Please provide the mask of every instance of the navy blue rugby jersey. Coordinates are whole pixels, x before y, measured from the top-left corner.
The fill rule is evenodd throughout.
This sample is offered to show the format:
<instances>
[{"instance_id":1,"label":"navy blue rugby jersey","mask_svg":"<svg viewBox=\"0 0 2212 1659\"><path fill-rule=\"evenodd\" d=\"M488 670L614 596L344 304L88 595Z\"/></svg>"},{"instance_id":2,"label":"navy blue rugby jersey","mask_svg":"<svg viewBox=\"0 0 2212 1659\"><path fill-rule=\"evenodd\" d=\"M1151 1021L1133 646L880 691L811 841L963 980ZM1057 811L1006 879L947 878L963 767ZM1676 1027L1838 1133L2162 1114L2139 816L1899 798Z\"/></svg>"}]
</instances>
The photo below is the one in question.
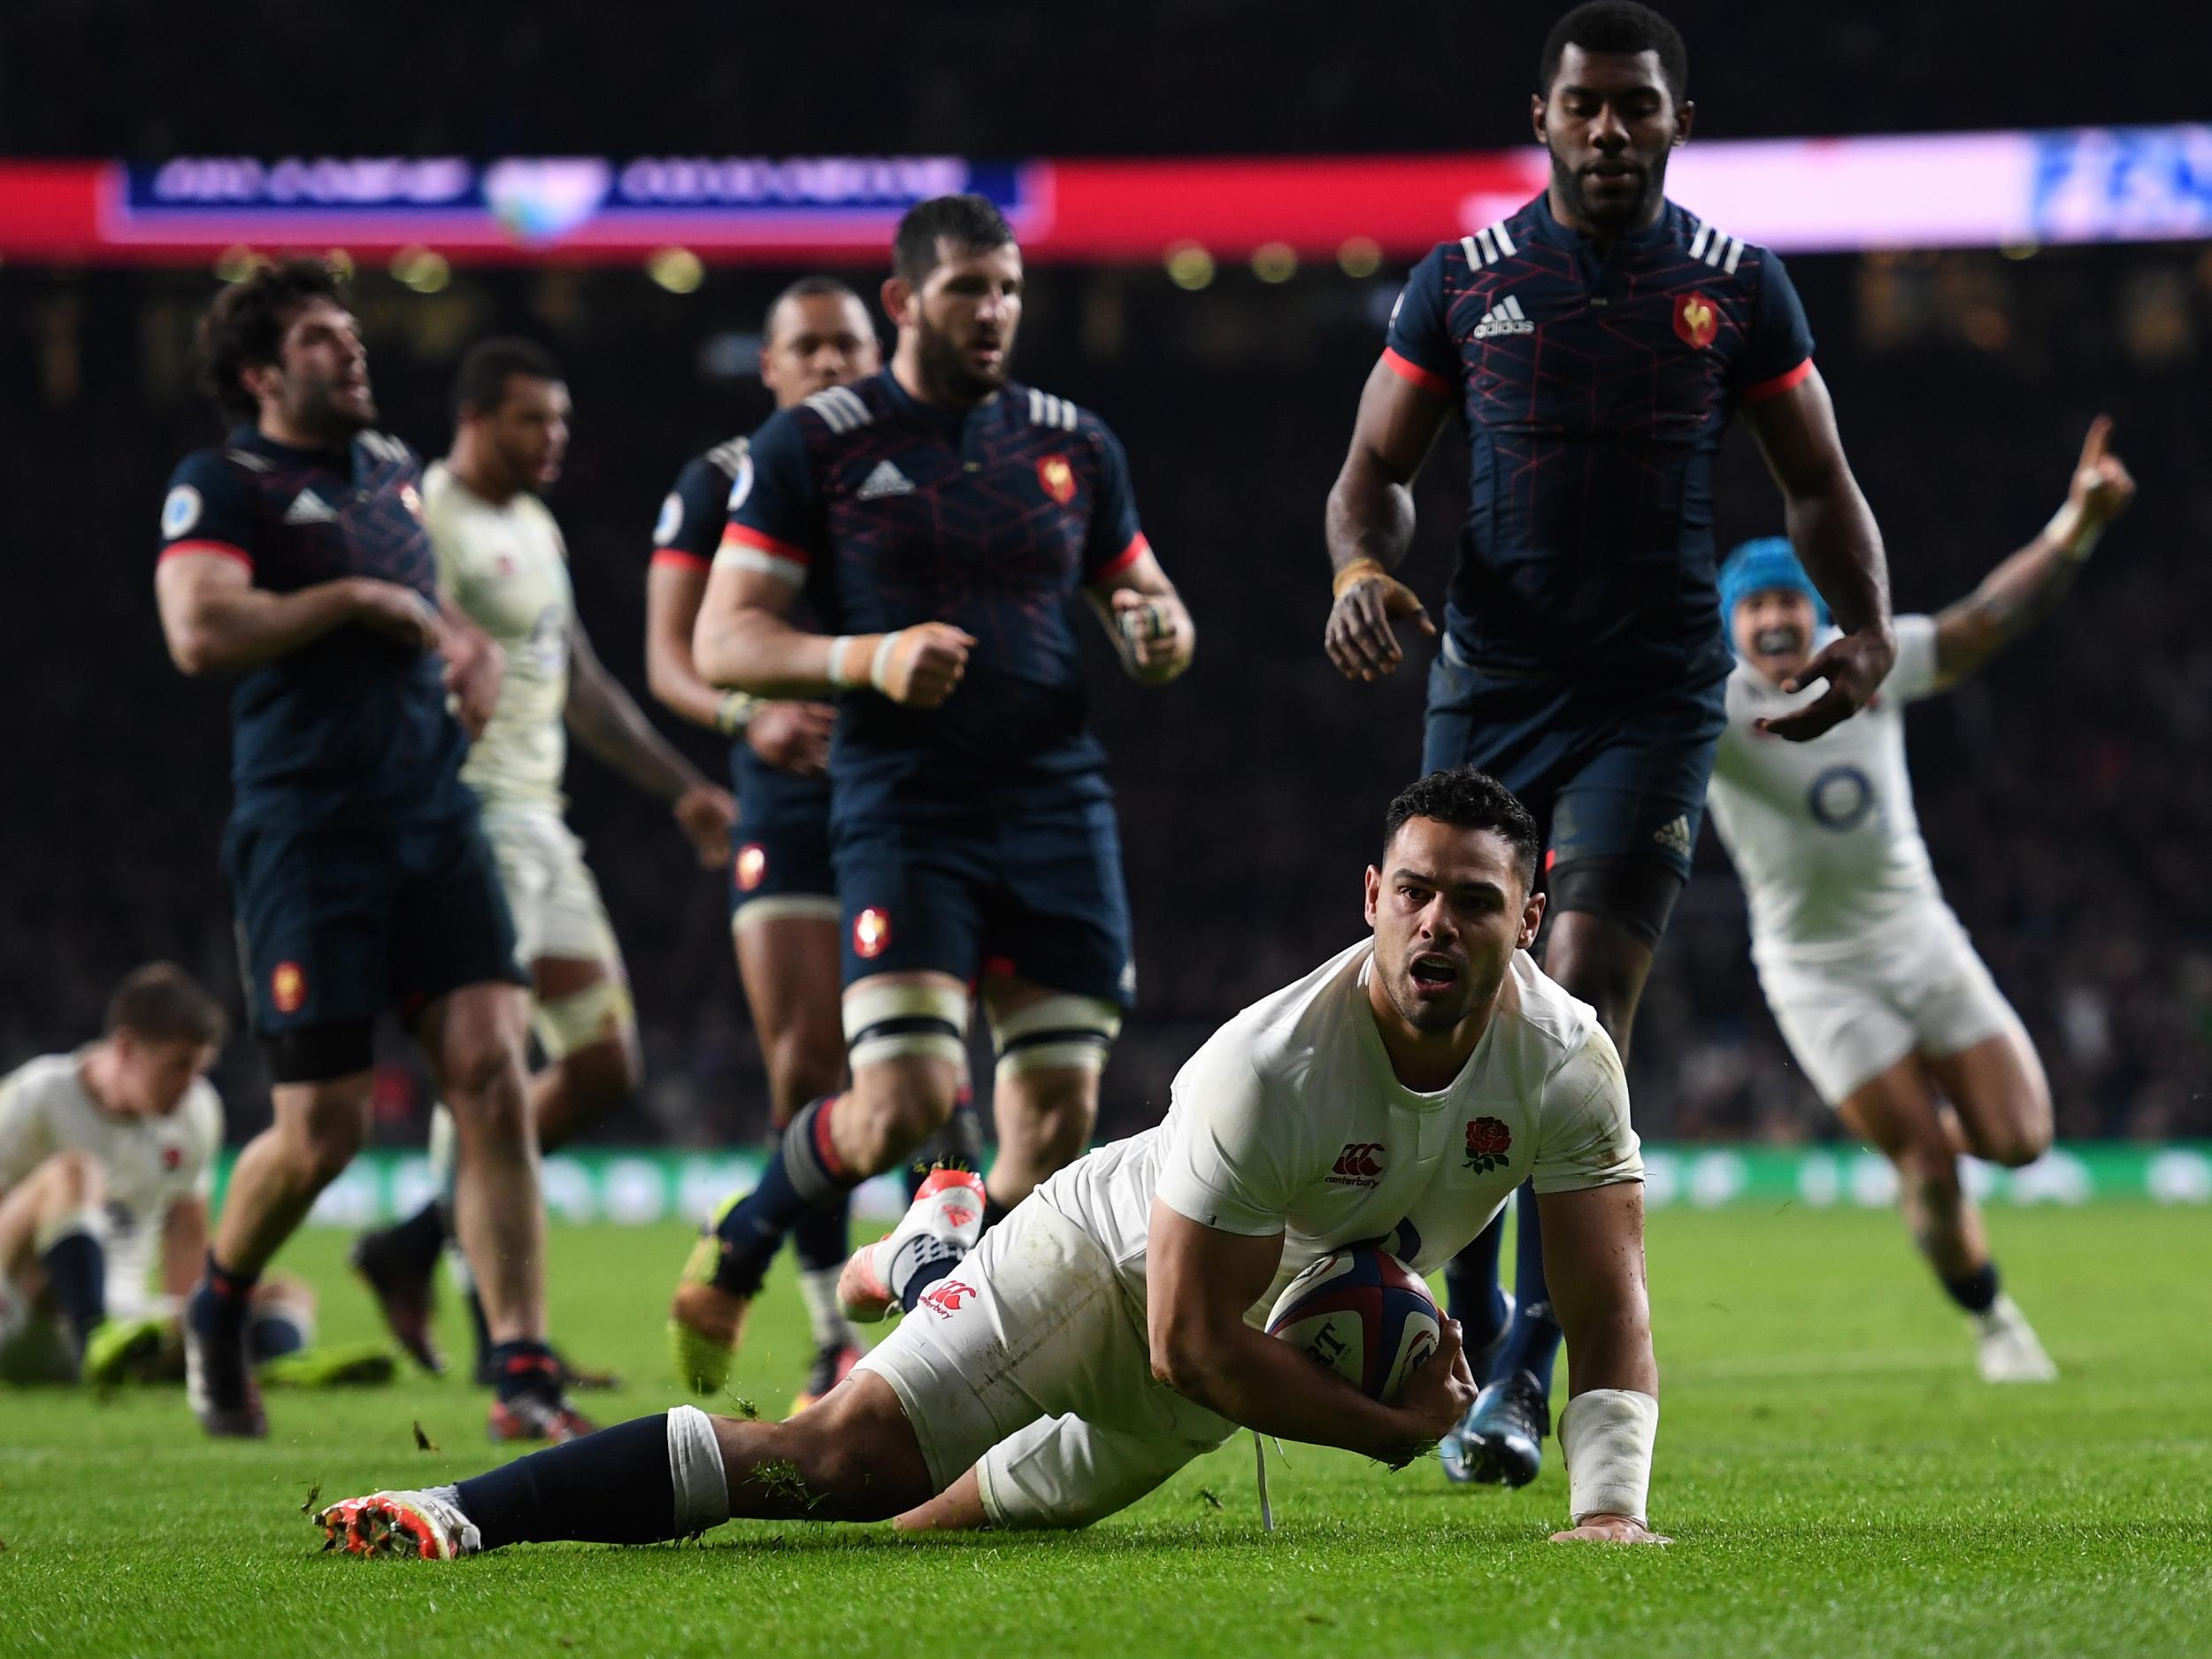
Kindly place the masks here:
<instances>
[{"instance_id":1,"label":"navy blue rugby jersey","mask_svg":"<svg viewBox=\"0 0 2212 1659\"><path fill-rule=\"evenodd\" d=\"M918 403L887 370L849 387L829 389L771 419L757 433L731 492L728 522L718 555L778 576L802 590L821 630L839 635L887 632L935 619L960 626L976 639L961 686L935 710L904 708L870 690L843 693L831 768L838 784L863 778L921 790L959 790L975 782L1070 781L1102 795L1104 750L1090 730L1071 600L1081 587L1105 580L1147 552L1119 442L1096 417L1060 397L1015 383L972 410L950 410Z\"/></svg>"},{"instance_id":2,"label":"navy blue rugby jersey","mask_svg":"<svg viewBox=\"0 0 2212 1659\"><path fill-rule=\"evenodd\" d=\"M234 820L278 827L383 826L445 821L473 814L476 803L458 777L468 739L449 708L441 656L416 652L361 626L348 626L240 675L232 693ZM257 587L280 595L346 577L373 577L411 588L432 606L438 603L436 565L422 518L419 461L404 443L374 431L358 434L343 451L295 449L242 426L223 447L194 452L174 470L161 515L161 557L210 552L241 561Z\"/></svg>"},{"instance_id":3,"label":"navy blue rugby jersey","mask_svg":"<svg viewBox=\"0 0 2212 1659\"><path fill-rule=\"evenodd\" d=\"M1510 672L1643 682L1718 680L1730 668L1716 588L1711 495L1715 457L1736 409L1793 388L1811 373L1812 342L1801 305L1778 259L1670 202L1651 228L1615 242L1600 257L1591 240L1556 222L1543 195L1505 219L1435 249L1415 267L1390 321L1385 361L1405 379L1457 401L1471 449L1471 502L1448 597L1447 630L1457 656Z\"/></svg>"}]
</instances>

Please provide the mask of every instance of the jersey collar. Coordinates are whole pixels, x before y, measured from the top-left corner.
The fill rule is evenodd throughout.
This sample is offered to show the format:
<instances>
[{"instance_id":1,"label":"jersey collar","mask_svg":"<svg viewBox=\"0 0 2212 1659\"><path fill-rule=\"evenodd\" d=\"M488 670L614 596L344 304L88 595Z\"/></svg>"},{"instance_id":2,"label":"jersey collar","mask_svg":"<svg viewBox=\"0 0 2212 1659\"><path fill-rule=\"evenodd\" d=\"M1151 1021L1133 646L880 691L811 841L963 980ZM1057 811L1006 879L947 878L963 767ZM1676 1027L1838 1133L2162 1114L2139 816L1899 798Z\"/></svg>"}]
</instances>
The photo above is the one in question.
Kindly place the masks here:
<instances>
[{"instance_id":1,"label":"jersey collar","mask_svg":"<svg viewBox=\"0 0 2212 1659\"><path fill-rule=\"evenodd\" d=\"M236 426L230 434L229 446L276 459L329 466L342 471L350 467L351 442L339 449L303 448L288 445L267 437L255 426L248 422Z\"/></svg>"},{"instance_id":2,"label":"jersey collar","mask_svg":"<svg viewBox=\"0 0 2212 1659\"><path fill-rule=\"evenodd\" d=\"M1547 188L1522 210L1529 230L1539 241L1594 257L1594 244L1578 231L1560 223L1551 211ZM1615 250L1640 250L1657 244L1676 233L1678 218L1683 211L1670 199L1663 199L1663 211L1649 227L1618 238L1610 246Z\"/></svg>"}]
</instances>

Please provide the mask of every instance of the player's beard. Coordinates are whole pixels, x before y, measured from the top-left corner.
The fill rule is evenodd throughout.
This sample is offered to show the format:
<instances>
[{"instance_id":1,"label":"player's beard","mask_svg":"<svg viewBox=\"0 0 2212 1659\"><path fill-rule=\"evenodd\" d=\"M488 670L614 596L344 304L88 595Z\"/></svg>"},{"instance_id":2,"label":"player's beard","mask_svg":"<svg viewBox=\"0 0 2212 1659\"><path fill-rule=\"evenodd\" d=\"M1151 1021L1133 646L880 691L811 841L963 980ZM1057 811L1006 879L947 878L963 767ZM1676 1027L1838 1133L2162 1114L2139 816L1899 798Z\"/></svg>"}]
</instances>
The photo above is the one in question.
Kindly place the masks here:
<instances>
[{"instance_id":1,"label":"player's beard","mask_svg":"<svg viewBox=\"0 0 2212 1659\"><path fill-rule=\"evenodd\" d=\"M378 416L372 396L365 397L357 410L342 404L333 385L317 379L295 381L293 405L288 415L295 427L332 448L341 448L350 442L356 434L373 425Z\"/></svg>"},{"instance_id":2,"label":"player's beard","mask_svg":"<svg viewBox=\"0 0 2212 1659\"><path fill-rule=\"evenodd\" d=\"M1644 167L1643 188L1627 205L1593 204L1585 193L1581 172L1563 160L1556 150L1550 150L1552 179L1561 196L1577 217L1609 231L1621 231L1641 224L1663 195L1668 154L1663 151L1654 160L1638 163Z\"/></svg>"},{"instance_id":3,"label":"player's beard","mask_svg":"<svg viewBox=\"0 0 2212 1659\"><path fill-rule=\"evenodd\" d=\"M964 350L949 334L933 327L923 315L916 322L918 360L924 388L933 401L955 406L971 405L983 402L1004 388L1007 377L1004 365L1010 355L1010 349L1001 357L1001 369L995 375L978 372L967 359Z\"/></svg>"}]
</instances>

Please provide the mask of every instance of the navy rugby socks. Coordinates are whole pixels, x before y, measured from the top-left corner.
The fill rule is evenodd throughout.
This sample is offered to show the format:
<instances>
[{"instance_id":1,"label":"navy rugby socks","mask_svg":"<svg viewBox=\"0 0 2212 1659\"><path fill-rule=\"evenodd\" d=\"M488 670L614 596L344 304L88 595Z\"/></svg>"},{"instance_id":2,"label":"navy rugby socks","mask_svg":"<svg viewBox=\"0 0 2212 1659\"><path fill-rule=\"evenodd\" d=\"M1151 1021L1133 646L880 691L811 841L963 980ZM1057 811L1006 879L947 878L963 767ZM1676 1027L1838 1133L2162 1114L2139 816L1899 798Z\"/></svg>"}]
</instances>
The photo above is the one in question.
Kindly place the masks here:
<instances>
[{"instance_id":1,"label":"navy rugby socks","mask_svg":"<svg viewBox=\"0 0 2212 1659\"><path fill-rule=\"evenodd\" d=\"M624 1544L652 1543L674 1538L674 1492L665 1413L607 1427L570 1442L521 1457L457 1485L456 1502L480 1532L483 1548L493 1549L514 1543L565 1540Z\"/></svg>"},{"instance_id":2,"label":"navy rugby socks","mask_svg":"<svg viewBox=\"0 0 2212 1659\"><path fill-rule=\"evenodd\" d=\"M1445 1276L1449 1314L1462 1325L1463 1348L1471 1357L1481 1356L1504 1330L1510 1312L1498 1277L1506 1216L1502 1212L1448 1264ZM1487 1382L1488 1377L1477 1377L1478 1386Z\"/></svg>"},{"instance_id":3,"label":"navy rugby socks","mask_svg":"<svg viewBox=\"0 0 2212 1659\"><path fill-rule=\"evenodd\" d=\"M829 1132L831 1113L841 1096L831 1095L812 1102L792 1118L753 1192L730 1208L713 1228L724 1247L712 1282L734 1295L755 1295L786 1235L818 1205L849 1192L859 1180L837 1157Z\"/></svg>"},{"instance_id":4,"label":"navy rugby socks","mask_svg":"<svg viewBox=\"0 0 2212 1659\"><path fill-rule=\"evenodd\" d=\"M80 1351L93 1330L105 1319L104 1248L89 1224L72 1225L45 1245L38 1257L57 1306L78 1342Z\"/></svg>"},{"instance_id":5,"label":"navy rugby socks","mask_svg":"<svg viewBox=\"0 0 2212 1659\"><path fill-rule=\"evenodd\" d=\"M1517 1194L1516 1306L1512 1324L1492 1374L1496 1378L1508 1378L1518 1370L1531 1371L1548 1401L1563 1333L1552 1311L1544 1269L1538 1206L1532 1185L1525 1183Z\"/></svg>"},{"instance_id":6,"label":"navy rugby socks","mask_svg":"<svg viewBox=\"0 0 2212 1659\"><path fill-rule=\"evenodd\" d=\"M1947 1292L1961 1308L1970 1314L1985 1314L1993 1307L1999 1293L1999 1277L1994 1264L1992 1261L1973 1273L1957 1279L1943 1278L1941 1281Z\"/></svg>"}]
</instances>

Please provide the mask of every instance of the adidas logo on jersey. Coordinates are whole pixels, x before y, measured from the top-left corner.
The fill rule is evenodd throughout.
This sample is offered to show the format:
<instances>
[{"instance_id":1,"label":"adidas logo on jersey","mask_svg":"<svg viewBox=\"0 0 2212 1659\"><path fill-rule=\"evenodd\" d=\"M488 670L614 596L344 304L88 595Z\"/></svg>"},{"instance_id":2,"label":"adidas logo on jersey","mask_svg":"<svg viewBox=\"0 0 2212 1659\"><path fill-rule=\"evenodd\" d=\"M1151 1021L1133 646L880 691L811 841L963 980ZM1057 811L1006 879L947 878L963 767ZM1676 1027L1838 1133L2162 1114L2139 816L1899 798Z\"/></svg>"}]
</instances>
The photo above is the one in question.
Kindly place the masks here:
<instances>
[{"instance_id":1,"label":"adidas logo on jersey","mask_svg":"<svg viewBox=\"0 0 2212 1659\"><path fill-rule=\"evenodd\" d=\"M285 516L284 522L288 525L302 525L333 522L337 516L334 509L311 489L303 491L293 501Z\"/></svg>"},{"instance_id":2,"label":"adidas logo on jersey","mask_svg":"<svg viewBox=\"0 0 2212 1659\"><path fill-rule=\"evenodd\" d=\"M1692 839L1686 815L1678 814L1673 819L1655 831L1652 838L1655 844L1683 857L1688 857L1692 851Z\"/></svg>"},{"instance_id":3,"label":"adidas logo on jersey","mask_svg":"<svg viewBox=\"0 0 2212 1659\"><path fill-rule=\"evenodd\" d=\"M1479 341L1497 336L1526 334L1533 332L1534 326L1525 315L1516 298L1509 294L1488 310L1473 330L1473 337Z\"/></svg>"},{"instance_id":4,"label":"adidas logo on jersey","mask_svg":"<svg viewBox=\"0 0 2212 1659\"><path fill-rule=\"evenodd\" d=\"M879 462L856 492L859 501L871 501L914 492L916 486L888 459Z\"/></svg>"}]
</instances>

